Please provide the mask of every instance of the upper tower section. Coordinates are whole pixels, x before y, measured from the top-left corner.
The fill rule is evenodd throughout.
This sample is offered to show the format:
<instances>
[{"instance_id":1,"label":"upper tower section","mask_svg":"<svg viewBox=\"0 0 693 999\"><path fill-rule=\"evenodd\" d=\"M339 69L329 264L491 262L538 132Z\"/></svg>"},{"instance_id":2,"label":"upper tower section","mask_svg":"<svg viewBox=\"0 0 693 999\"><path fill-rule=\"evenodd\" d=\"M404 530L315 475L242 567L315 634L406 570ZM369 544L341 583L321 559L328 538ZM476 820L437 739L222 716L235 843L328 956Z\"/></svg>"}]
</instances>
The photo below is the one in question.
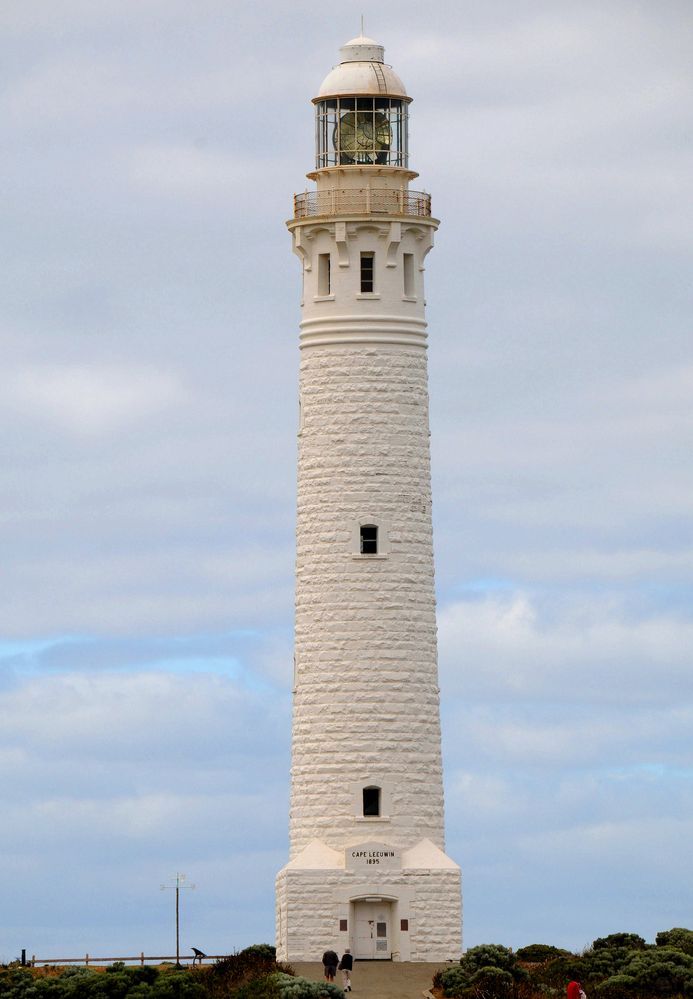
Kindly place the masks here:
<instances>
[{"instance_id":1,"label":"upper tower section","mask_svg":"<svg viewBox=\"0 0 693 999\"><path fill-rule=\"evenodd\" d=\"M316 171L337 167L383 167L408 168L408 106L411 101L401 80L391 67L384 63L384 47L375 41L362 35L349 41L340 49L341 61L326 77L313 101L316 111Z\"/></svg>"}]
</instances>

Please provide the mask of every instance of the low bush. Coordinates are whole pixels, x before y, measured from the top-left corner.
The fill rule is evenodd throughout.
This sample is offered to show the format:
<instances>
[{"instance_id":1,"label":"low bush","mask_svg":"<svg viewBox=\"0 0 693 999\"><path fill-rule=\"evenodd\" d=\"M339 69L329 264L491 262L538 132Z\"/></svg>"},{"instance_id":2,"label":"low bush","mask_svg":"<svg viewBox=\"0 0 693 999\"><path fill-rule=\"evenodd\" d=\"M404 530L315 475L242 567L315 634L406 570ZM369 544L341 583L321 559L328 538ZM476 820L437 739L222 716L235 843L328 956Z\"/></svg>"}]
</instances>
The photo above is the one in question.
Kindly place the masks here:
<instances>
[{"instance_id":1,"label":"low bush","mask_svg":"<svg viewBox=\"0 0 693 999\"><path fill-rule=\"evenodd\" d=\"M508 948L495 944L485 944L469 949L460 960L459 965L443 970L438 977L438 982L446 997L469 997L469 999L504 999L516 993L518 983L527 979L527 972L519 965L517 956Z\"/></svg>"},{"instance_id":2,"label":"low bush","mask_svg":"<svg viewBox=\"0 0 693 999\"><path fill-rule=\"evenodd\" d=\"M595 986L593 993L595 999L632 999L635 987L635 981L631 976L625 975L617 975L609 978Z\"/></svg>"},{"instance_id":3,"label":"low bush","mask_svg":"<svg viewBox=\"0 0 693 999\"><path fill-rule=\"evenodd\" d=\"M623 976L633 977L635 990L645 994L667 997L683 993L693 995L693 956L678 950L660 947L644 952L632 954L623 969Z\"/></svg>"},{"instance_id":4,"label":"low bush","mask_svg":"<svg viewBox=\"0 0 693 999\"><path fill-rule=\"evenodd\" d=\"M103 970L84 967L70 967L63 969L33 969L17 966L0 971L0 999L281 999L277 977L278 969L288 977L292 970L289 965L277 965L275 958L275 948L266 944L252 946L204 968L180 969L173 966L127 966L120 961Z\"/></svg>"},{"instance_id":5,"label":"low bush","mask_svg":"<svg viewBox=\"0 0 693 999\"><path fill-rule=\"evenodd\" d=\"M564 956L570 956L570 952L552 945L536 943L520 948L515 952L518 960L530 963L544 963L551 959Z\"/></svg>"},{"instance_id":6,"label":"low bush","mask_svg":"<svg viewBox=\"0 0 693 999\"><path fill-rule=\"evenodd\" d=\"M279 991L279 999L344 999L344 991L337 986L330 983L312 982L300 976L292 976L279 972L275 976Z\"/></svg>"},{"instance_id":7,"label":"low bush","mask_svg":"<svg viewBox=\"0 0 693 999\"><path fill-rule=\"evenodd\" d=\"M593 941L592 950L599 950L619 948L624 948L628 950L644 950L648 946L645 940L637 934L631 933L614 933L602 938L598 938Z\"/></svg>"},{"instance_id":8,"label":"low bush","mask_svg":"<svg viewBox=\"0 0 693 999\"><path fill-rule=\"evenodd\" d=\"M471 998L486 999L491 996L495 999L511 999L514 991L515 981L511 973L498 967L486 966L479 969L472 978L464 994Z\"/></svg>"},{"instance_id":9,"label":"low bush","mask_svg":"<svg viewBox=\"0 0 693 999\"><path fill-rule=\"evenodd\" d=\"M265 983L256 988L272 989L272 984L265 981L267 977L279 971L289 974L293 971L288 965L278 965L275 958L275 947L265 944L251 946L218 961L210 967L196 969L196 977L209 999L235 999L238 992L238 999L246 999L238 990L247 986L252 982L261 980Z\"/></svg>"},{"instance_id":10,"label":"low bush","mask_svg":"<svg viewBox=\"0 0 693 999\"><path fill-rule=\"evenodd\" d=\"M659 947L671 948L679 950L693 956L693 931L689 929L680 927L675 927L670 930L657 933L656 938L656 945Z\"/></svg>"}]
</instances>

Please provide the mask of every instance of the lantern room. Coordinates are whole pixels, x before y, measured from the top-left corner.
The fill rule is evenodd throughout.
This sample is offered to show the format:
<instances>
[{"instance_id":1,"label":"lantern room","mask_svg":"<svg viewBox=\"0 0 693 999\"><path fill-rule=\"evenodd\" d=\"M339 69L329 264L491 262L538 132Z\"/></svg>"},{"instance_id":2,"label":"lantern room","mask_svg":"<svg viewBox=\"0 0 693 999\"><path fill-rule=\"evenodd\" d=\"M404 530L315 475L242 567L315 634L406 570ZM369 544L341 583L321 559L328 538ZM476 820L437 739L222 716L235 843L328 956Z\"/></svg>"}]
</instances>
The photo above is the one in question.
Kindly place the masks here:
<instances>
[{"instance_id":1,"label":"lantern room","mask_svg":"<svg viewBox=\"0 0 693 999\"><path fill-rule=\"evenodd\" d=\"M338 166L377 166L408 167L408 106L411 101L400 78L384 61L384 48L369 37L360 36L345 44L340 51L342 61L325 78L314 101L316 109L316 169Z\"/></svg>"}]
</instances>

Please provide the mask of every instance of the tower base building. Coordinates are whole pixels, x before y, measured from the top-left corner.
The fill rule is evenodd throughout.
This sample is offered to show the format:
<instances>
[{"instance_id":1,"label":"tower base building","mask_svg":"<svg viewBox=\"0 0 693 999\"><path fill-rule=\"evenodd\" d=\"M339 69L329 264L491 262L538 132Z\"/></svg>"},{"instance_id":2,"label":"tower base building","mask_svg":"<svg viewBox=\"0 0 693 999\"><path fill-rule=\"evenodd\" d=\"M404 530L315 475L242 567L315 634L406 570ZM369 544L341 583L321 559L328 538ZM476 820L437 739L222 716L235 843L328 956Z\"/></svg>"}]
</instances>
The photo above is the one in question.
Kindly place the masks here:
<instances>
[{"instance_id":1,"label":"tower base building","mask_svg":"<svg viewBox=\"0 0 693 999\"><path fill-rule=\"evenodd\" d=\"M314 961L330 946L341 954L348 947L357 959L389 959L403 961L443 961L458 958L461 952L460 867L428 840L423 840L406 851L385 842L355 842L343 851L335 850L316 840L285 866L277 877L277 955L279 960Z\"/></svg>"},{"instance_id":2,"label":"tower base building","mask_svg":"<svg viewBox=\"0 0 693 999\"><path fill-rule=\"evenodd\" d=\"M437 227L429 195L408 189L416 174L408 166L408 94L377 43L361 36L341 48L342 61L325 79L316 98L316 170L308 175L316 189L297 196L289 226L302 269L302 291L294 687L289 860L276 882L277 958L292 961L317 961L326 949L351 950L356 958L446 962L461 955L461 879L459 866L445 853L432 531L424 278L424 264Z\"/></svg>"}]
</instances>

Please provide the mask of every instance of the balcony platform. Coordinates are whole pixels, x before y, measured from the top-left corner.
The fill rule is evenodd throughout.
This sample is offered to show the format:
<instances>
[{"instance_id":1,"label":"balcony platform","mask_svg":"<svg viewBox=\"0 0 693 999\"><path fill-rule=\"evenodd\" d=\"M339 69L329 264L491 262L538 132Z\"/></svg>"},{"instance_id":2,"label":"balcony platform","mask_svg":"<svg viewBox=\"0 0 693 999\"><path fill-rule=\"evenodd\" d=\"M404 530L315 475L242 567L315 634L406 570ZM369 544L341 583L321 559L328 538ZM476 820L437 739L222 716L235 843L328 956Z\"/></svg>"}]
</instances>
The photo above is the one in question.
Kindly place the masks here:
<instances>
[{"instance_id":1,"label":"balcony platform","mask_svg":"<svg viewBox=\"0 0 693 999\"><path fill-rule=\"evenodd\" d=\"M294 194L294 219L300 219L335 216L374 215L421 217L431 218L431 197L427 193L402 189L382 188L337 188L329 190L323 190Z\"/></svg>"}]
</instances>

